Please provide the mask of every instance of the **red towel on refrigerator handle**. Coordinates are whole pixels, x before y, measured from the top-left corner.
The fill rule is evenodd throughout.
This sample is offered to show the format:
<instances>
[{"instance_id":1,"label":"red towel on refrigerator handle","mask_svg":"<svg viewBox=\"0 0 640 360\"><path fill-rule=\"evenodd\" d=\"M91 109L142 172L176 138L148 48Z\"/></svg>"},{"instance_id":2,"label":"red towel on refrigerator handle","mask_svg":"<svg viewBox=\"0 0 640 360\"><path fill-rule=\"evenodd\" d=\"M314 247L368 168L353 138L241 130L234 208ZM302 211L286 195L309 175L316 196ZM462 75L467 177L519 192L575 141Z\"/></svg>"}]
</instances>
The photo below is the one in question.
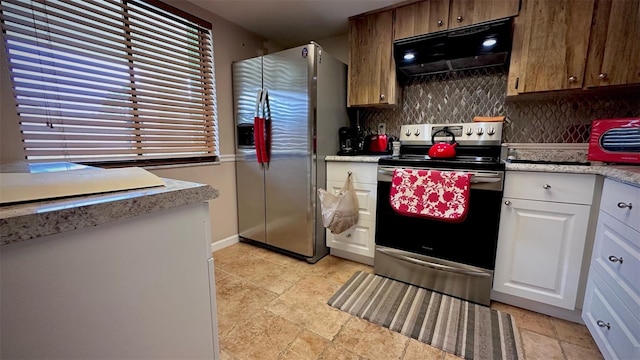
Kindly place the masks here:
<instances>
[{"instance_id":1,"label":"red towel on refrigerator handle","mask_svg":"<svg viewBox=\"0 0 640 360\"><path fill-rule=\"evenodd\" d=\"M395 169L393 175L389 201L392 208L398 213L409 216L423 217L435 220L454 222L464 221L468 212L471 175L467 173L446 171L409 169Z\"/></svg>"}]
</instances>

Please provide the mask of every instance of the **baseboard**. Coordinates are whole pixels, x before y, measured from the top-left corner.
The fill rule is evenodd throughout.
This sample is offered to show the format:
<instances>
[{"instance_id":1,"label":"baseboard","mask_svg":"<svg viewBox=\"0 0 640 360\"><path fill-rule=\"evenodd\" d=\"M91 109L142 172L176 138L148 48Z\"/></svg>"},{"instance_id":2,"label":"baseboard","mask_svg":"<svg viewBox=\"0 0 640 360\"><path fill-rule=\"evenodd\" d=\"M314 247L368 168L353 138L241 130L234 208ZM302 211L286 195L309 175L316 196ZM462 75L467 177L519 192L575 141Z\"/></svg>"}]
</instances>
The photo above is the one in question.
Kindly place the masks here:
<instances>
[{"instance_id":1,"label":"baseboard","mask_svg":"<svg viewBox=\"0 0 640 360\"><path fill-rule=\"evenodd\" d=\"M374 261L373 257L368 257L363 255L357 254L334 248L330 248L330 253L331 255L343 258L357 262L372 266Z\"/></svg>"},{"instance_id":2,"label":"baseboard","mask_svg":"<svg viewBox=\"0 0 640 360\"><path fill-rule=\"evenodd\" d=\"M581 309L569 310L523 298L491 290L491 300L511 305L550 316L577 323L584 324L584 322L581 317Z\"/></svg>"},{"instance_id":3,"label":"baseboard","mask_svg":"<svg viewBox=\"0 0 640 360\"><path fill-rule=\"evenodd\" d=\"M237 243L239 242L239 236L237 235L233 235L231 236L226 238L212 243L211 245L212 249L212 252L222 249Z\"/></svg>"}]
</instances>

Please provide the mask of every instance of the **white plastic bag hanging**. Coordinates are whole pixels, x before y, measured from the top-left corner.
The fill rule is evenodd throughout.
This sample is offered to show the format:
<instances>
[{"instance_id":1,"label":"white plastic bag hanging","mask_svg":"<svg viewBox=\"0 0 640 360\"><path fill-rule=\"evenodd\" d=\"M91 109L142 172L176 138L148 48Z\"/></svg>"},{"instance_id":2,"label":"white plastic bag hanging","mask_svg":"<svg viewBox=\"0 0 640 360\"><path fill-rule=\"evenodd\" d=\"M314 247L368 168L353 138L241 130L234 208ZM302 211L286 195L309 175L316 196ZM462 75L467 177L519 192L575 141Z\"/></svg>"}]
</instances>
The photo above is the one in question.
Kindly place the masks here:
<instances>
[{"instance_id":1,"label":"white plastic bag hanging","mask_svg":"<svg viewBox=\"0 0 640 360\"><path fill-rule=\"evenodd\" d=\"M339 234L347 230L353 226L358 222L358 218L359 206L357 196L351 180L351 174L350 172L343 187L338 194L334 194L323 189L318 189L318 194L320 199L322 212L323 223L324 227L328 229L335 234Z\"/></svg>"}]
</instances>

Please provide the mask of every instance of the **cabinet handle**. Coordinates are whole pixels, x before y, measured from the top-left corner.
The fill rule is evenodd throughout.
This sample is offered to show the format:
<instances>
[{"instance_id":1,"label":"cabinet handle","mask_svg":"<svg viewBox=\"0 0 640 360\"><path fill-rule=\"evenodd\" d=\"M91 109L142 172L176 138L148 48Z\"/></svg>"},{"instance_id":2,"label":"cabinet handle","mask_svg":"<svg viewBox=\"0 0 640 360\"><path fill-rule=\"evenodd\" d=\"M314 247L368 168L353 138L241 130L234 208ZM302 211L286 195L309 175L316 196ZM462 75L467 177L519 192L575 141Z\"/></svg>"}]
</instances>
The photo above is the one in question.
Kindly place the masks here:
<instances>
[{"instance_id":1,"label":"cabinet handle","mask_svg":"<svg viewBox=\"0 0 640 360\"><path fill-rule=\"evenodd\" d=\"M457 22L462 22L463 21L463 17L461 16L459 16L456 18Z\"/></svg>"},{"instance_id":2,"label":"cabinet handle","mask_svg":"<svg viewBox=\"0 0 640 360\"><path fill-rule=\"evenodd\" d=\"M353 235L350 233L349 233L345 236L348 238L349 238Z\"/></svg>"},{"instance_id":3,"label":"cabinet handle","mask_svg":"<svg viewBox=\"0 0 640 360\"><path fill-rule=\"evenodd\" d=\"M598 79L602 80L606 79L608 75L605 73L601 73L598 75Z\"/></svg>"},{"instance_id":4,"label":"cabinet handle","mask_svg":"<svg viewBox=\"0 0 640 360\"><path fill-rule=\"evenodd\" d=\"M613 256L613 255L608 257L608 260L615 263L615 262L619 262L621 264L623 263L623 259L624 258L620 257Z\"/></svg>"},{"instance_id":5,"label":"cabinet handle","mask_svg":"<svg viewBox=\"0 0 640 360\"><path fill-rule=\"evenodd\" d=\"M605 322L601 320L597 320L597 322L596 322L599 327L607 327L605 328L610 329L610 323L605 323Z\"/></svg>"},{"instance_id":6,"label":"cabinet handle","mask_svg":"<svg viewBox=\"0 0 640 360\"><path fill-rule=\"evenodd\" d=\"M380 100L384 100L385 99L385 95L383 94L380 95Z\"/></svg>"},{"instance_id":7,"label":"cabinet handle","mask_svg":"<svg viewBox=\"0 0 640 360\"><path fill-rule=\"evenodd\" d=\"M632 208L632 203L629 203L627 204L623 202L619 202L618 204L617 202L617 207L622 208L620 209L628 208L630 211Z\"/></svg>"},{"instance_id":8,"label":"cabinet handle","mask_svg":"<svg viewBox=\"0 0 640 360\"><path fill-rule=\"evenodd\" d=\"M575 76L570 76L568 79L569 82L572 83L577 81L577 77Z\"/></svg>"},{"instance_id":9,"label":"cabinet handle","mask_svg":"<svg viewBox=\"0 0 640 360\"><path fill-rule=\"evenodd\" d=\"M443 26L444 23L443 20L438 20L437 23L438 26Z\"/></svg>"},{"instance_id":10,"label":"cabinet handle","mask_svg":"<svg viewBox=\"0 0 640 360\"><path fill-rule=\"evenodd\" d=\"M511 204L512 203L508 200L503 203L507 206L510 206Z\"/></svg>"},{"instance_id":11,"label":"cabinet handle","mask_svg":"<svg viewBox=\"0 0 640 360\"><path fill-rule=\"evenodd\" d=\"M542 187L544 188L542 189L550 189L551 187L552 186L548 184L544 184Z\"/></svg>"}]
</instances>

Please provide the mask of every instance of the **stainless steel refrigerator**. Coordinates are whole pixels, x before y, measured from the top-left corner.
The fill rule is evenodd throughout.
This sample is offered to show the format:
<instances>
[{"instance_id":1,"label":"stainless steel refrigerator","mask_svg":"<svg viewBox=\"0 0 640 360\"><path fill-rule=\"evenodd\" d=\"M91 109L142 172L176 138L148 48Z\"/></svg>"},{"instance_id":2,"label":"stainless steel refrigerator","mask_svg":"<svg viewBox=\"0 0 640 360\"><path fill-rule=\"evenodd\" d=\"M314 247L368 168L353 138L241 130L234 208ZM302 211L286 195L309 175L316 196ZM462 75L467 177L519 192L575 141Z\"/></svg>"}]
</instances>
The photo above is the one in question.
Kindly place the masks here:
<instances>
[{"instance_id":1,"label":"stainless steel refrigerator","mask_svg":"<svg viewBox=\"0 0 640 360\"><path fill-rule=\"evenodd\" d=\"M311 43L306 45L233 63L234 114L236 122L236 171L238 202L238 224L241 240L250 240L301 258L314 263L328 253L325 241L325 230L322 224L320 204L317 195L317 187L325 188L325 155L336 155L338 148L338 129L349 124L346 108L346 65L323 51L319 45ZM270 115L270 157L268 166L258 165L254 140L254 118L256 114L256 100L262 88L268 92Z\"/></svg>"}]
</instances>

